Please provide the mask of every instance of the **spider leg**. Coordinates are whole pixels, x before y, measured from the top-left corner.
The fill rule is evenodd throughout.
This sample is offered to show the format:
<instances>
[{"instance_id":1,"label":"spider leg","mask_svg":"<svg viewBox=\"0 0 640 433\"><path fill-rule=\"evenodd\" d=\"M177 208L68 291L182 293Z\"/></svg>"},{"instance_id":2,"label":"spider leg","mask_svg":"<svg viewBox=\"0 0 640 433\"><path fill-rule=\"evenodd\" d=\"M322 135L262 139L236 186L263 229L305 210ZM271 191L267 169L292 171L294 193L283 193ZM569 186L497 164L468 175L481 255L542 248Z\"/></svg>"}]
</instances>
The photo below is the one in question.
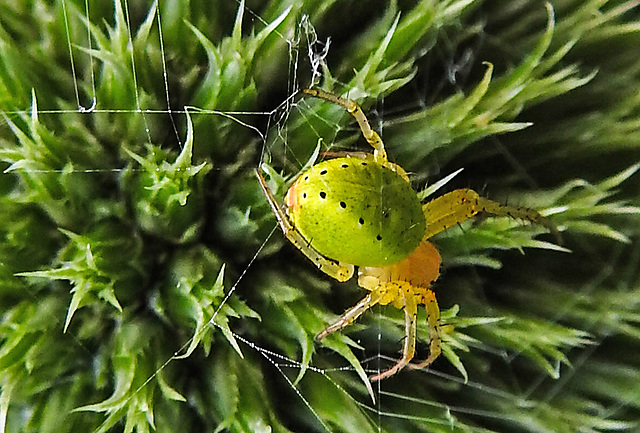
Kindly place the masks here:
<instances>
[{"instance_id":1,"label":"spider leg","mask_svg":"<svg viewBox=\"0 0 640 433\"><path fill-rule=\"evenodd\" d=\"M337 320L331 324L323 331L316 336L316 339L320 340L329 334L345 327L352 323L361 315L370 308L380 302L380 300L383 296L385 292L377 291L372 291L355 305L349 309L341 316Z\"/></svg>"},{"instance_id":2,"label":"spider leg","mask_svg":"<svg viewBox=\"0 0 640 433\"><path fill-rule=\"evenodd\" d=\"M389 377L393 375L409 364L415 353L416 338L417 304L415 295L409 291L401 289L403 297L405 317L405 334L402 357L394 366L378 374L369 377L370 381L378 381Z\"/></svg>"},{"instance_id":3,"label":"spider leg","mask_svg":"<svg viewBox=\"0 0 640 433\"><path fill-rule=\"evenodd\" d=\"M562 243L561 237L554 224L535 210L524 207L517 207L505 205L479 196L476 192L470 189L458 189L437 198L423 205L423 209L427 222L426 232L424 238L425 240L457 224L470 218L479 213L485 213L495 216L505 216L525 220L542 225L550 231L558 243Z\"/></svg>"},{"instance_id":4,"label":"spider leg","mask_svg":"<svg viewBox=\"0 0 640 433\"><path fill-rule=\"evenodd\" d=\"M295 228L290 221L286 213L278 203L276 198L268 187L264 178L257 168L255 171L262 189L281 229L288 240L319 268L323 272L335 279L341 282L346 281L352 277L354 272L354 265L345 265L325 257L313 248L310 244Z\"/></svg>"},{"instance_id":5,"label":"spider leg","mask_svg":"<svg viewBox=\"0 0 640 433\"><path fill-rule=\"evenodd\" d=\"M430 364L440 355L441 351L440 322L440 312L434 292L430 290L428 290L423 299L427 315L427 322L430 341L430 352L428 358L421 362L409 364L409 368L420 369L425 367Z\"/></svg>"},{"instance_id":6,"label":"spider leg","mask_svg":"<svg viewBox=\"0 0 640 433\"><path fill-rule=\"evenodd\" d=\"M371 127L367 118L360 107L355 101L332 94L321 90L313 89L302 89L303 93L325 100L344 107L356 120L361 130L364 137L367 141L374 149L374 157L376 161L383 165L387 166L387 156L382 139Z\"/></svg>"}]
</instances>

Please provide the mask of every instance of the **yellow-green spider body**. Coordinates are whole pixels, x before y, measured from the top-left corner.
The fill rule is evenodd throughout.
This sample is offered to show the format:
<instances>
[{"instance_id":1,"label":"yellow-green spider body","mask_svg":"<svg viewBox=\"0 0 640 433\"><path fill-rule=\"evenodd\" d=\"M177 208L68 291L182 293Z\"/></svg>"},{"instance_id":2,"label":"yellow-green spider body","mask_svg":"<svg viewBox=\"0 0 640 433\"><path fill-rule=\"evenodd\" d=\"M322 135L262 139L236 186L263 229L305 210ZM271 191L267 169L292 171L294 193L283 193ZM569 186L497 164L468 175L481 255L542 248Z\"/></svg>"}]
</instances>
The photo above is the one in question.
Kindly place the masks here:
<instances>
[{"instance_id":1,"label":"yellow-green spider body","mask_svg":"<svg viewBox=\"0 0 640 433\"><path fill-rule=\"evenodd\" d=\"M285 200L291 222L305 239L309 240L315 249L327 257L357 266L382 266L396 263L405 258L417 248L425 233L425 218L420 201L408 182L398 173L370 159L347 157L321 162L302 174L289 189Z\"/></svg>"},{"instance_id":2,"label":"yellow-green spider body","mask_svg":"<svg viewBox=\"0 0 640 433\"><path fill-rule=\"evenodd\" d=\"M554 226L535 210L502 205L482 197L471 189L457 189L422 205L402 167L388 161L382 140L371 128L365 115L355 102L322 91L305 89L304 93L341 105L356 119L366 140L374 149L374 154L365 156L355 153L350 156L320 162L301 174L288 190L283 207L274 196L260 172L256 170L260 184L286 238L323 272L339 281L349 280L358 266L358 285L369 292L365 297L316 336L321 339L353 322L363 313L376 304L393 306L405 311L405 334L401 359L390 368L371 376L372 381L389 377L408 365L414 368L423 368L437 358L441 351L440 311L431 285L438 278L441 259L435 247L427 239L479 213L523 219L542 224L557 235ZM410 363L415 355L417 310L419 305L425 305L429 339L429 356L422 362Z\"/></svg>"}]
</instances>

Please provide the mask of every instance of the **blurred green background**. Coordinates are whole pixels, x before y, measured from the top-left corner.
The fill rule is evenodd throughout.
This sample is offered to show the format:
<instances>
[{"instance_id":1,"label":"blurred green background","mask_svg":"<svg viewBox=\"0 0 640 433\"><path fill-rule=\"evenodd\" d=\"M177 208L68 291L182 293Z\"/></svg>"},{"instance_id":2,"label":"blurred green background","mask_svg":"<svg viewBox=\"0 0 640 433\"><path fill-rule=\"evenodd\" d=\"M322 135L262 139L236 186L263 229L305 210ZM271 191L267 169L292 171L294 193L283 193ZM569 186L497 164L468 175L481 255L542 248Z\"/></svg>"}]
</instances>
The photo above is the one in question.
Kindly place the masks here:
<instances>
[{"instance_id":1,"label":"blurred green background","mask_svg":"<svg viewBox=\"0 0 640 433\"><path fill-rule=\"evenodd\" d=\"M176 431L283 432L582 432L637 431L640 412L639 216L640 90L640 1L606 0L509 1L491 0L356 1L114 0L11 0L0 3L0 270L0 432L172 432ZM463 167L439 192L469 186L496 200L538 209L562 230L565 252L542 228L504 218L467 222L432 239L443 256L443 274L434 287L447 325L442 356L426 371L405 371L373 387L374 403L362 378L397 359L403 332L402 312L389 307L374 308L347 329L317 343L313 336L364 295L354 280L341 285L315 270L282 236L252 171L261 165L270 172L270 186L280 198L321 141L322 150L368 150L352 118L339 107L300 96L298 89L314 85L357 99L385 141L391 159L405 168L418 192ZM426 357L428 342L424 316L420 316L418 358Z\"/></svg>"}]
</instances>

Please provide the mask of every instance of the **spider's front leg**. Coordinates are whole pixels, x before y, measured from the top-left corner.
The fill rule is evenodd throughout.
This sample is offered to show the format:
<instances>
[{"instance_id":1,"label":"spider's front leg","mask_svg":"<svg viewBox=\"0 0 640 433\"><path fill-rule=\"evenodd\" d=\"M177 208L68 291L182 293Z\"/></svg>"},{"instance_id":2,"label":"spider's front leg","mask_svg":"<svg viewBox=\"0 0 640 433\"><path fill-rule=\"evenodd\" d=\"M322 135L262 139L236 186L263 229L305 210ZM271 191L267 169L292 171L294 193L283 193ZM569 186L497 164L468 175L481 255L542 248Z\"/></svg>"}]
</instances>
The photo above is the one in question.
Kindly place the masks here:
<instances>
[{"instance_id":1,"label":"spider's front leg","mask_svg":"<svg viewBox=\"0 0 640 433\"><path fill-rule=\"evenodd\" d=\"M257 168L255 171L261 187L274 214L286 238L310 260L323 272L335 279L341 282L347 281L353 276L354 270L354 265L346 265L336 261L328 259L313 248L309 243L292 224L288 217L269 188L264 178Z\"/></svg>"},{"instance_id":2,"label":"spider's front leg","mask_svg":"<svg viewBox=\"0 0 640 433\"><path fill-rule=\"evenodd\" d=\"M303 93L334 103L343 107L354 117L358 124L364 137L367 141L374 149L374 157L377 162L383 165L387 166L388 162L386 151L382 140L378 133L372 129L367 118L360 107L355 101L335 95L331 93L316 89L302 89Z\"/></svg>"}]
</instances>

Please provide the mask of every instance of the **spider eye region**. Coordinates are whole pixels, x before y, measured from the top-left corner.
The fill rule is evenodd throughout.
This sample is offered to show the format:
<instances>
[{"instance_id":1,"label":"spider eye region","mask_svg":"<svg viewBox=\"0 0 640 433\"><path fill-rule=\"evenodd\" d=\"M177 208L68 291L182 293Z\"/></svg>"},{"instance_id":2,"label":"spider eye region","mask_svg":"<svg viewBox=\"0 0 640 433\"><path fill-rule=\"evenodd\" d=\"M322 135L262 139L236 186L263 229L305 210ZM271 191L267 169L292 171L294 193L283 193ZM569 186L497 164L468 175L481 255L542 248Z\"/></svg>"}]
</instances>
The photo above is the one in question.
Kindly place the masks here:
<instances>
[{"instance_id":1,"label":"spider eye region","mask_svg":"<svg viewBox=\"0 0 640 433\"><path fill-rule=\"evenodd\" d=\"M358 266L382 266L398 262L408 256L417 248L425 233L425 219L419 199L407 181L395 172L379 164L369 160L361 164L357 158L337 158L316 164L300 177L289 189L285 202L290 220L295 228L318 252L331 259Z\"/></svg>"}]
</instances>

